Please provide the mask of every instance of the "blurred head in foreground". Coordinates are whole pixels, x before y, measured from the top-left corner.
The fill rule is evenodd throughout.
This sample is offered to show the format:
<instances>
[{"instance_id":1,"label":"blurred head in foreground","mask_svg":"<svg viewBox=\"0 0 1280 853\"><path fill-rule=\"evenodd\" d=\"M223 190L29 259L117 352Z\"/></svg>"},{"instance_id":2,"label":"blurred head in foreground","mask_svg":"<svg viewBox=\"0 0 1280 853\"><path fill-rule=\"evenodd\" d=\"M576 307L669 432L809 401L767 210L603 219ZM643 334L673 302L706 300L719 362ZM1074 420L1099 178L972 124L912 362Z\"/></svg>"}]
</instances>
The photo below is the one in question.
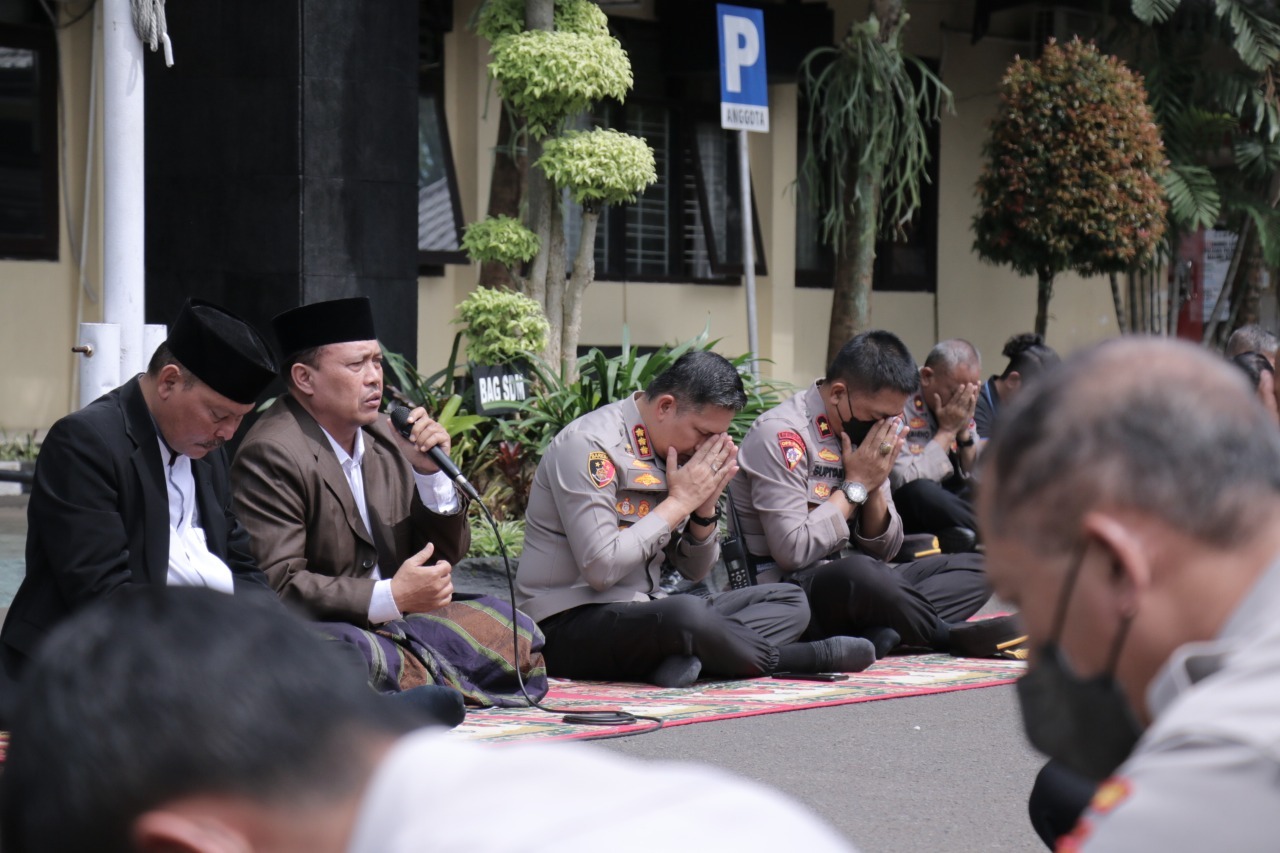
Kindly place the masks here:
<instances>
[{"instance_id":1,"label":"blurred head in foreground","mask_svg":"<svg viewBox=\"0 0 1280 853\"><path fill-rule=\"evenodd\" d=\"M410 726L359 680L334 678L344 665L304 624L279 610L202 588L123 590L68 619L43 643L29 670L14 720L0 803L4 851L101 851L272 850L287 837L297 850L342 851L366 783L383 753Z\"/></svg>"},{"instance_id":2,"label":"blurred head in foreground","mask_svg":"<svg viewBox=\"0 0 1280 853\"><path fill-rule=\"evenodd\" d=\"M1127 338L1101 345L1070 358L1014 400L984 453L979 513L987 539L988 574L998 595L1020 606L1034 649L1030 676L1019 688L1029 735L1038 747L1087 775L1103 778L1127 756L1140 730L1160 713L1148 691L1173 654L1186 644L1213 640L1280 551L1280 434L1236 367L1193 346L1168 340Z\"/></svg>"}]
</instances>

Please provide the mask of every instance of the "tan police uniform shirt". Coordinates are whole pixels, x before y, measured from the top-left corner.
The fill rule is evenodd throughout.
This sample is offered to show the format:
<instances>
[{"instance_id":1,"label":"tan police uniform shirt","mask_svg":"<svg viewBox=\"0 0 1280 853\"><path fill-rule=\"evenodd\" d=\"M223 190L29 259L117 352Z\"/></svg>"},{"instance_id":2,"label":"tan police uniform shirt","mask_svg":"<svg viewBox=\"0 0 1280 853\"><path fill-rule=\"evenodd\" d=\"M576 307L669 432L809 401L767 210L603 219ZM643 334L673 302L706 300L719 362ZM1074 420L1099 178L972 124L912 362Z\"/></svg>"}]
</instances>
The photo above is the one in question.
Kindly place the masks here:
<instances>
[{"instance_id":1,"label":"tan police uniform shirt","mask_svg":"<svg viewBox=\"0 0 1280 853\"><path fill-rule=\"evenodd\" d=\"M965 476L950 454L959 450L953 442L950 453L933 440L938 430L938 424L921 393L917 392L909 397L904 407L902 416L905 429L905 441L890 476L891 487L896 489L917 479L927 479L941 483L954 475ZM977 440L976 423L971 419L969 425L971 439Z\"/></svg>"},{"instance_id":2,"label":"tan police uniform shirt","mask_svg":"<svg viewBox=\"0 0 1280 853\"><path fill-rule=\"evenodd\" d=\"M536 469L527 509L525 538L516 581L517 606L537 621L577 606L596 603L638 602L666 596L658 587L663 563L669 559L687 579L698 581L708 574L719 556L719 542L714 533L700 543L684 532L687 520L674 530L653 510L667 495L665 460L657 458L634 397L601 408L573 421L553 440Z\"/></svg>"},{"instance_id":3,"label":"tan police uniform shirt","mask_svg":"<svg viewBox=\"0 0 1280 853\"><path fill-rule=\"evenodd\" d=\"M760 565L758 579L760 583L778 581L784 572L810 567L851 547L883 561L897 552L903 540L902 524L892 500L887 479L881 486L891 519L885 532L874 538L862 537L857 513L850 525L837 505L827 500L844 478L839 432L828 421L817 383L759 417L744 438L737 458L741 469L730 486L746 550L777 565Z\"/></svg>"},{"instance_id":4,"label":"tan police uniform shirt","mask_svg":"<svg viewBox=\"0 0 1280 853\"><path fill-rule=\"evenodd\" d=\"M1168 659L1148 689L1147 705L1155 718L1128 760L1101 786L1077 826L1057 849L1107 853L1145 851L1258 853L1280 849L1280 559L1253 586L1215 641L1183 645Z\"/></svg>"}]
</instances>

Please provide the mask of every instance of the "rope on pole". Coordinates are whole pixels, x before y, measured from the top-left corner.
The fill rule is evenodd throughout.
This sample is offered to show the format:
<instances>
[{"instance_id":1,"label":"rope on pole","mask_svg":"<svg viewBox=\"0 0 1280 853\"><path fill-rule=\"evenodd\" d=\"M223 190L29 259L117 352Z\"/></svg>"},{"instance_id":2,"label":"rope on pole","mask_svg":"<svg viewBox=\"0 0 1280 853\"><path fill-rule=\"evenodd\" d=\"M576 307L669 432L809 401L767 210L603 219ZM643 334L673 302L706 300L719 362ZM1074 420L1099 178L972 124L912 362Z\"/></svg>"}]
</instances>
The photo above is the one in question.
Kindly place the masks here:
<instances>
[{"instance_id":1,"label":"rope on pole","mask_svg":"<svg viewBox=\"0 0 1280 853\"><path fill-rule=\"evenodd\" d=\"M166 66L172 67L174 63L171 43L167 31L167 24L164 10L165 0L131 0L132 19L135 30L140 40L155 53L162 44Z\"/></svg>"}]
</instances>

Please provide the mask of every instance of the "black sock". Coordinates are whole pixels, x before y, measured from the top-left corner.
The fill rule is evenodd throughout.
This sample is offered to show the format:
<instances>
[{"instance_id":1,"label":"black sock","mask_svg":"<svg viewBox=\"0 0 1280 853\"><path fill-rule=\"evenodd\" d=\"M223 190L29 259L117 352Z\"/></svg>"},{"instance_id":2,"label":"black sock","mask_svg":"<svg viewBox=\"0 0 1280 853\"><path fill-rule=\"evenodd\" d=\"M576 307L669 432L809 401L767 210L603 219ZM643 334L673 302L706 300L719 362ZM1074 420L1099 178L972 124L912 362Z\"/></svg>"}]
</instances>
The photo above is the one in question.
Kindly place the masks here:
<instances>
[{"instance_id":1,"label":"black sock","mask_svg":"<svg viewBox=\"0 0 1280 853\"><path fill-rule=\"evenodd\" d=\"M681 688L688 687L696 681L701 671L702 663L696 656L684 655L672 655L663 660L650 676L650 682L658 686L668 688Z\"/></svg>"},{"instance_id":2,"label":"black sock","mask_svg":"<svg viewBox=\"0 0 1280 853\"><path fill-rule=\"evenodd\" d=\"M841 636L810 643L795 643L780 647L777 671L805 673L830 671L839 672L857 672L865 669L876 661L875 648L869 640L861 637L845 637Z\"/></svg>"},{"instance_id":3,"label":"black sock","mask_svg":"<svg viewBox=\"0 0 1280 853\"><path fill-rule=\"evenodd\" d=\"M888 627L881 627L866 631L863 635L871 642L875 649L877 660L885 657L901 644L901 637L897 631Z\"/></svg>"}]
</instances>

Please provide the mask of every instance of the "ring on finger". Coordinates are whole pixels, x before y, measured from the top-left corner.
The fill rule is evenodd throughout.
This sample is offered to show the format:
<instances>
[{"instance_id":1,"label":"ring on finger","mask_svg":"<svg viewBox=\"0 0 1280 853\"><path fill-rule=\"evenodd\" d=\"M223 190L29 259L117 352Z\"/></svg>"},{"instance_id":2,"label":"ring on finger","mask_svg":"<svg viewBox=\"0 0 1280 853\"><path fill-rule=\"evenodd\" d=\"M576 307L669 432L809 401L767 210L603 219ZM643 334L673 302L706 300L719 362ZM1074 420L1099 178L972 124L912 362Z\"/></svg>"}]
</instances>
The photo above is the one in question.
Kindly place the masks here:
<instances>
[{"instance_id":1,"label":"ring on finger","mask_svg":"<svg viewBox=\"0 0 1280 853\"><path fill-rule=\"evenodd\" d=\"M884 441L878 446L878 451L881 456L887 456L893 450L893 444L888 441Z\"/></svg>"}]
</instances>

